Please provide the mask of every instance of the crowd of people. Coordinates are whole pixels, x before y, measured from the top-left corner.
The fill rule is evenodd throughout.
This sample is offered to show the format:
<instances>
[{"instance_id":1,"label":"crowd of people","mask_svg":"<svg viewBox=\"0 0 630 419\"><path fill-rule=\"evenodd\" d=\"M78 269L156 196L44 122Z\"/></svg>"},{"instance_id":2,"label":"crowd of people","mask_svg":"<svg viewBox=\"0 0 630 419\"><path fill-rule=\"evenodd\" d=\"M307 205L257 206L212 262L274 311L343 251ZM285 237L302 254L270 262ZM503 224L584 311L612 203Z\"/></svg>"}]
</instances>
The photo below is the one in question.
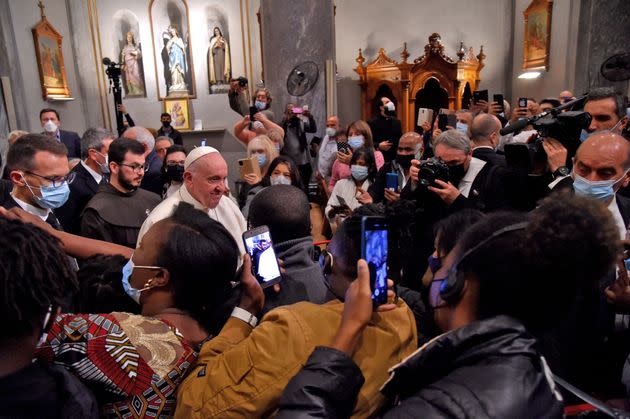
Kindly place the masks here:
<instances>
[{"instance_id":1,"label":"crowd of people","mask_svg":"<svg viewBox=\"0 0 630 419\"><path fill-rule=\"evenodd\" d=\"M185 136L170 126L170 114L161 114L161 129L153 131L135 124L125 111L129 127L119 136L96 126L82 135L62 130L59 111L44 108L39 114L43 133L11 132L0 184L0 281L4 326L0 342L0 397L7 417L283 417L434 417L559 418L576 411L603 410L598 401L616 411L630 411L630 241L630 110L627 98L609 88L595 88L581 101L565 90L556 98L528 99L526 106L479 101L455 112L456 126L439 127L438 118L403 133L393 98L376 98L374 119L346 122L330 114L320 137L314 114L320 111L289 102L279 120L271 110L272 96L268 89L257 89L250 107L242 81L236 79L228 95L230 107L243 116L232 130L260 171L244 173L233 191L228 184L237 167L229 167L221 151L209 146L186 148ZM282 280L267 287L256 279L262 253L277 256ZM259 252L245 252L244 233L266 227L265 238L253 240ZM365 237L366 217L380 217L388 232ZM564 129L541 128L535 117L567 103L571 106L546 118ZM575 127L553 120L567 110L585 112ZM374 282L387 286L387 303L374 303Z\"/></svg>"}]
</instances>

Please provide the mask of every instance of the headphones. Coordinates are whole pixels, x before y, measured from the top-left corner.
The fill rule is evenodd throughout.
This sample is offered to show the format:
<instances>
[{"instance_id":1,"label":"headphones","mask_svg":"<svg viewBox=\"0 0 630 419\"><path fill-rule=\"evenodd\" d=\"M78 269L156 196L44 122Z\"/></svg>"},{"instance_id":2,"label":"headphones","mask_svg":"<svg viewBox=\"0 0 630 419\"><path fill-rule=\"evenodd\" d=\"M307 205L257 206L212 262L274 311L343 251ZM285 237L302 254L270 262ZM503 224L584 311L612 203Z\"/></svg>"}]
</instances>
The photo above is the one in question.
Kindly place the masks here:
<instances>
[{"instance_id":1,"label":"headphones","mask_svg":"<svg viewBox=\"0 0 630 419\"><path fill-rule=\"evenodd\" d=\"M446 279L442 283L440 287L440 296L441 300L448 305L453 305L459 300L464 287L465 281L464 277L465 275L463 271L458 270L458 265L473 253L496 238L510 232L521 230L525 229L529 222L522 222L508 226L507 226L496 231L488 237L464 253L460 259L456 262L450 270Z\"/></svg>"}]
</instances>

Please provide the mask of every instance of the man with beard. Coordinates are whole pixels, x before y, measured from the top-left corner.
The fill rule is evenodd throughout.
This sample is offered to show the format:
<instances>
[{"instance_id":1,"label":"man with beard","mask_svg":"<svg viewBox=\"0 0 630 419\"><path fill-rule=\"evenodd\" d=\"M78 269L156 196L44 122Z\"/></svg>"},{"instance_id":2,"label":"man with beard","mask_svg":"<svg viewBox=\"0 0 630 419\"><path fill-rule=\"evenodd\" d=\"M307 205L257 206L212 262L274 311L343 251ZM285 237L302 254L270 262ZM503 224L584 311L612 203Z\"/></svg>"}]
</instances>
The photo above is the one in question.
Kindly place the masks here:
<instances>
[{"instance_id":1,"label":"man with beard","mask_svg":"<svg viewBox=\"0 0 630 419\"><path fill-rule=\"evenodd\" d=\"M111 174L109 183L101 184L97 193L88 203L83 213L81 223L81 232L83 236L106 241L128 247L134 248L138 238L140 228L150 212L162 201L158 195L143 189L138 189L143 178L145 169L145 149L142 144L137 141L121 138L111 142L108 154L109 167Z\"/></svg>"},{"instance_id":2,"label":"man with beard","mask_svg":"<svg viewBox=\"0 0 630 419\"><path fill-rule=\"evenodd\" d=\"M411 162L415 159L420 160L424 151L423 146L422 137L417 132L407 132L400 137L396 151L395 159L390 162L384 164L377 174L375 181L367 190L372 197L374 203L378 203L383 201L392 202L397 201L400 197L400 193L410 179L410 174ZM387 187L387 178L390 173L396 174L398 181L398 186L394 191Z\"/></svg>"}]
</instances>

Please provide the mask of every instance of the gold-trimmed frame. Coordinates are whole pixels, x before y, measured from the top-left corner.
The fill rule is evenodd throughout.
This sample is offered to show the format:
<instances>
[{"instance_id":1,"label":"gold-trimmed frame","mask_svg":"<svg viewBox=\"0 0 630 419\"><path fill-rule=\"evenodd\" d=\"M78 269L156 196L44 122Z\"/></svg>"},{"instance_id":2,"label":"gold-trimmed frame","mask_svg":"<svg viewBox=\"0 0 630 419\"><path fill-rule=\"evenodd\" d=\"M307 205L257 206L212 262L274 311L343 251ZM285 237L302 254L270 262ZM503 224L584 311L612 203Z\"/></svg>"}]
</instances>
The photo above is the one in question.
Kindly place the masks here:
<instances>
[{"instance_id":1,"label":"gold-trimmed frame","mask_svg":"<svg viewBox=\"0 0 630 419\"><path fill-rule=\"evenodd\" d=\"M191 76L192 90L192 94L185 95L174 97L176 96L169 97L160 95L160 83L162 80L158 76L157 55L158 51L156 48L153 24L152 8L155 0L150 0L148 7L150 28L151 28L151 40L153 48L154 67L155 73L155 79L157 87L157 92L158 100L172 99L177 98L179 99L184 98L193 99L197 98L194 65L192 42L190 35L189 10L186 0L180 0L184 6L186 14L185 22L187 30L187 34L189 35L187 48L190 60L189 65L189 69ZM181 27L179 32L182 32Z\"/></svg>"},{"instance_id":2,"label":"gold-trimmed frame","mask_svg":"<svg viewBox=\"0 0 630 419\"><path fill-rule=\"evenodd\" d=\"M180 131L191 131L191 122L190 101L188 98L182 97L172 98L167 98L163 99L163 109L165 113L171 114L170 110L169 104L174 103L185 103L185 110L184 114L186 119L186 124L183 126L177 126L174 120L171 115L172 121L171 123L172 127Z\"/></svg>"},{"instance_id":3,"label":"gold-trimmed frame","mask_svg":"<svg viewBox=\"0 0 630 419\"><path fill-rule=\"evenodd\" d=\"M539 69L543 68L548 72L549 66L550 47L551 35L552 14L553 6L553 0L533 0L523 13L524 19L523 63L523 70L532 69ZM530 20L530 16L535 13L542 13L540 12L546 13L546 22L544 26L545 36L546 34L545 45L545 51L543 56L537 57L532 57L529 50L532 38L529 32L528 24Z\"/></svg>"},{"instance_id":4,"label":"gold-trimmed frame","mask_svg":"<svg viewBox=\"0 0 630 419\"><path fill-rule=\"evenodd\" d=\"M33 37L38 68L43 99L47 100L59 98L70 98L71 96L67 81L62 49L62 41L63 37L52 25L42 13L42 17L40 21L32 30ZM45 38L52 39L56 46L56 50L59 60L59 65L61 76L62 86L54 85L46 83L42 59L42 52L40 49L40 38Z\"/></svg>"}]
</instances>

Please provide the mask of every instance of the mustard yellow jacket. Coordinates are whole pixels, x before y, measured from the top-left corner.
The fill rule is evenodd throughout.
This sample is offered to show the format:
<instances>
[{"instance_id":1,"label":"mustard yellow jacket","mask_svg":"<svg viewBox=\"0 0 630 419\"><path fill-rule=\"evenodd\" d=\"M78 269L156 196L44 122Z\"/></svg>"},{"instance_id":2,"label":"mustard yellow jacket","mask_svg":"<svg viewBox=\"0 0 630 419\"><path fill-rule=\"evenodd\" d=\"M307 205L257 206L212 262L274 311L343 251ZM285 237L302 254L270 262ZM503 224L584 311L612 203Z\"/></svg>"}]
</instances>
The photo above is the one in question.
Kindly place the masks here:
<instances>
[{"instance_id":1,"label":"mustard yellow jacket","mask_svg":"<svg viewBox=\"0 0 630 419\"><path fill-rule=\"evenodd\" d=\"M274 309L265 316L253 331L245 322L232 318L228 321L220 334L204 345L199 356L197 365L178 388L176 418L206 418L265 417L274 415L280 397L289 380L301 369L316 346L330 345L339 325L344 304L336 300L322 305L303 302ZM388 369L400 362L417 348L417 337L415 323L412 313L403 301L399 300L397 308L388 312L374 314L372 320L365 329L353 358L362 371L366 381L360 392L354 411L354 417L367 417L374 413L385 401L378 388L388 379Z\"/></svg>"}]
</instances>

